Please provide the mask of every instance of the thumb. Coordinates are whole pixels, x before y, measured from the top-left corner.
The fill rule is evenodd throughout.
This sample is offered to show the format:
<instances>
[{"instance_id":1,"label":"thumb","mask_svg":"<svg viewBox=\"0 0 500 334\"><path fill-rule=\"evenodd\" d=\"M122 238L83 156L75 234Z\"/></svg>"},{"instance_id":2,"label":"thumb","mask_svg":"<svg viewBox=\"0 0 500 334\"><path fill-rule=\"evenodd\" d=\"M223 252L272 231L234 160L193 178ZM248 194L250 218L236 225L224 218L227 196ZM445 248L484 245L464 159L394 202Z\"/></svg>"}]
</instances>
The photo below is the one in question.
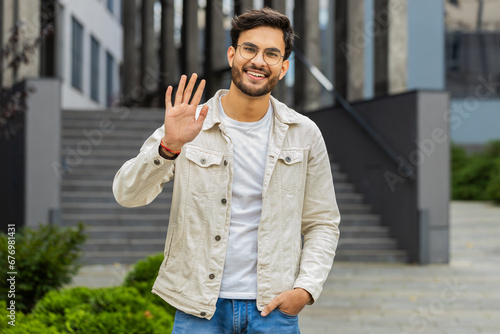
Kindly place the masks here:
<instances>
[{"instance_id":1,"label":"thumb","mask_svg":"<svg viewBox=\"0 0 500 334\"><path fill-rule=\"evenodd\" d=\"M277 307L280 305L279 296L278 296L272 300L263 310L261 313L261 316L265 317L266 316L270 313Z\"/></svg>"}]
</instances>

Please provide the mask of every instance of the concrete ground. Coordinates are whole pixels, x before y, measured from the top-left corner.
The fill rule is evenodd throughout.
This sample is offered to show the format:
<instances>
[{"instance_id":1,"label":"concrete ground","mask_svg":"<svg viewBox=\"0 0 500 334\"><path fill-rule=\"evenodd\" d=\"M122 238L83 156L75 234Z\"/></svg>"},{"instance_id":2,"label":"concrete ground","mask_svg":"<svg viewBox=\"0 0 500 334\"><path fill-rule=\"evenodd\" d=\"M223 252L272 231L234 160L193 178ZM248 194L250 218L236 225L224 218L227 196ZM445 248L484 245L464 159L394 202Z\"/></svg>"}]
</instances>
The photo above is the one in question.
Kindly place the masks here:
<instances>
[{"instance_id":1,"label":"concrete ground","mask_svg":"<svg viewBox=\"0 0 500 334\"><path fill-rule=\"evenodd\" d=\"M322 294L315 304L307 307L300 313L299 320L302 334L369 334L402 334L425 333L453 334L500 333L500 206L482 202L452 202L450 206L451 220L451 263L446 265L429 265L425 266L402 264L357 263L336 262L326 283ZM93 287L120 285L130 266L117 265L110 266L91 266L82 268L71 285L81 285Z\"/></svg>"}]
</instances>

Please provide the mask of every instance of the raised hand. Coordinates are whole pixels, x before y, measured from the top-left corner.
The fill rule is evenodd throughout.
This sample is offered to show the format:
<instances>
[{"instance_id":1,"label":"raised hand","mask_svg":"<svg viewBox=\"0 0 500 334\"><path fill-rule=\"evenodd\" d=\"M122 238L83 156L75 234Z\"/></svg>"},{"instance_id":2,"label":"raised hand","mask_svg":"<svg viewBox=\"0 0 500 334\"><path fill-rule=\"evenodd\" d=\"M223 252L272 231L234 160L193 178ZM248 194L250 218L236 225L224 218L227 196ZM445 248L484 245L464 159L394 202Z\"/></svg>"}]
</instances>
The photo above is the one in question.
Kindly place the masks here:
<instances>
[{"instance_id":1,"label":"raised hand","mask_svg":"<svg viewBox=\"0 0 500 334\"><path fill-rule=\"evenodd\" d=\"M171 150L176 151L180 150L187 143L191 141L200 133L204 121L208 112L208 106L204 105L201 110L198 119L196 119L196 110L201 99L205 85L205 79L200 82L191 102L189 103L198 75L193 73L186 87L187 76L182 74L175 97L175 102L173 107L171 98L173 89L172 86L168 86L165 97L165 135L162 140L163 144Z\"/></svg>"}]
</instances>

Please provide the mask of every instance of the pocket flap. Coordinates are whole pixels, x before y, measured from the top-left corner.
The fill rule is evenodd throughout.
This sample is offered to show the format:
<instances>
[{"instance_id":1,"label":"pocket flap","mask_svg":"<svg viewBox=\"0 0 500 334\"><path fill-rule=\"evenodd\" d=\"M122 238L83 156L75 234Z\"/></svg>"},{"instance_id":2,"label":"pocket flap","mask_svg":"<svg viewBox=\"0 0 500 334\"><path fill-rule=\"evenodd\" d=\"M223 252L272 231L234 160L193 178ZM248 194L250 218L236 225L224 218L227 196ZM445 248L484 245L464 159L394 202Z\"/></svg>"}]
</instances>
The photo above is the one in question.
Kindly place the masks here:
<instances>
[{"instance_id":1,"label":"pocket flap","mask_svg":"<svg viewBox=\"0 0 500 334\"><path fill-rule=\"evenodd\" d=\"M186 153L186 158L201 167L208 167L214 165L220 165L223 157L222 153L219 154L200 150L200 149L192 147L185 147L184 149Z\"/></svg>"},{"instance_id":2,"label":"pocket flap","mask_svg":"<svg viewBox=\"0 0 500 334\"><path fill-rule=\"evenodd\" d=\"M279 159L283 161L285 164L289 165L304 161L303 160L303 151L301 150L284 150L280 152Z\"/></svg>"}]
</instances>

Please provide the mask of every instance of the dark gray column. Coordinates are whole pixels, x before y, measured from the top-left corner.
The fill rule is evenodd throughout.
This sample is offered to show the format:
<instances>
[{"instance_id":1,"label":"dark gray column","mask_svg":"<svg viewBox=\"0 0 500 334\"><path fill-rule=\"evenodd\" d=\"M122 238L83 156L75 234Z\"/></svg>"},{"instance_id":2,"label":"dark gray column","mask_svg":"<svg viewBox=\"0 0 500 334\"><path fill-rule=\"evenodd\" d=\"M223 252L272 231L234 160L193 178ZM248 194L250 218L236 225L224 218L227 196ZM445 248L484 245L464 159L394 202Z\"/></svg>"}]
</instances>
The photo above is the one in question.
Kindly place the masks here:
<instances>
[{"instance_id":1,"label":"dark gray column","mask_svg":"<svg viewBox=\"0 0 500 334\"><path fill-rule=\"evenodd\" d=\"M155 0L142 0L141 19L141 35L142 39L141 43L141 83L147 92L151 92L156 91L158 82L156 66L155 48L154 17L154 8ZM150 102L144 101L146 106L148 106Z\"/></svg>"},{"instance_id":2,"label":"dark gray column","mask_svg":"<svg viewBox=\"0 0 500 334\"><path fill-rule=\"evenodd\" d=\"M334 85L339 94L347 98L347 85L348 81L347 72L348 74L347 65L347 57L344 52L347 41L347 0L335 0L335 33L334 37L335 51L335 67L334 71L335 79Z\"/></svg>"},{"instance_id":3,"label":"dark gray column","mask_svg":"<svg viewBox=\"0 0 500 334\"><path fill-rule=\"evenodd\" d=\"M222 10L222 1L218 0L207 0L206 12L205 61L204 65L205 71L205 77L207 81L206 90L206 97L212 97L218 89L222 88L223 80L222 68L223 69L228 67L226 50L223 42L225 38L225 33L223 25L224 16Z\"/></svg>"},{"instance_id":4,"label":"dark gray column","mask_svg":"<svg viewBox=\"0 0 500 334\"><path fill-rule=\"evenodd\" d=\"M272 94L275 97L279 100L286 103L287 101L285 78L281 79L278 84L273 91ZM280 12L281 13L286 14L286 0L265 0L264 5L274 9Z\"/></svg>"},{"instance_id":5,"label":"dark gray column","mask_svg":"<svg viewBox=\"0 0 500 334\"><path fill-rule=\"evenodd\" d=\"M264 3L265 6L272 8L284 14L286 14L286 6L287 0L265 0Z\"/></svg>"},{"instance_id":6,"label":"dark gray column","mask_svg":"<svg viewBox=\"0 0 500 334\"><path fill-rule=\"evenodd\" d=\"M364 94L364 55L365 51L364 30L364 1L360 1L336 0L335 17L336 22L335 37L335 48L336 52L335 57L335 86L338 91L350 101L361 100Z\"/></svg>"},{"instance_id":7,"label":"dark gray column","mask_svg":"<svg viewBox=\"0 0 500 334\"><path fill-rule=\"evenodd\" d=\"M198 14L198 0L183 0L183 12L182 33L181 40L182 38L181 61L182 74L186 74L189 78L192 73L198 73L199 69L199 39Z\"/></svg>"},{"instance_id":8,"label":"dark gray column","mask_svg":"<svg viewBox=\"0 0 500 334\"><path fill-rule=\"evenodd\" d=\"M136 70L137 66L136 47L136 14L137 10L135 0L123 0L123 64L123 93L126 99L131 97L132 93L132 89L136 86L137 82Z\"/></svg>"},{"instance_id":9,"label":"dark gray column","mask_svg":"<svg viewBox=\"0 0 500 334\"><path fill-rule=\"evenodd\" d=\"M387 94L389 90L388 67L388 38L389 18L388 9L387 9L389 0L374 0L375 41L374 52L374 96L382 96Z\"/></svg>"},{"instance_id":10,"label":"dark gray column","mask_svg":"<svg viewBox=\"0 0 500 334\"><path fill-rule=\"evenodd\" d=\"M407 0L374 0L375 18L375 43L374 60L375 64L374 68L375 96L380 96L388 94L395 94L406 90L407 82L407 71L408 49L407 36L408 32L407 23Z\"/></svg>"},{"instance_id":11,"label":"dark gray column","mask_svg":"<svg viewBox=\"0 0 500 334\"><path fill-rule=\"evenodd\" d=\"M235 15L238 15L244 13L249 10L254 8L253 5L253 0L234 0L234 11Z\"/></svg>"},{"instance_id":12,"label":"dark gray column","mask_svg":"<svg viewBox=\"0 0 500 334\"><path fill-rule=\"evenodd\" d=\"M162 9L161 20L161 26L160 61L160 91L163 93L169 85L173 85L178 79L179 74L177 73L178 67L178 62L177 51L174 39L174 0L161 0Z\"/></svg>"},{"instance_id":13,"label":"dark gray column","mask_svg":"<svg viewBox=\"0 0 500 334\"><path fill-rule=\"evenodd\" d=\"M295 0L294 19L295 30L299 37L296 41L295 45L313 65L320 68L320 40L318 16L319 16L319 0L312 0L307 2L299 0ZM317 80L309 73L304 65L295 57L295 74L294 97L294 103L296 107L302 111L312 110L319 107L321 87Z\"/></svg>"},{"instance_id":14,"label":"dark gray column","mask_svg":"<svg viewBox=\"0 0 500 334\"><path fill-rule=\"evenodd\" d=\"M4 18L5 12L3 0L0 0L0 47L3 47L4 25ZM3 57L0 57L0 87L3 87Z\"/></svg>"}]
</instances>

